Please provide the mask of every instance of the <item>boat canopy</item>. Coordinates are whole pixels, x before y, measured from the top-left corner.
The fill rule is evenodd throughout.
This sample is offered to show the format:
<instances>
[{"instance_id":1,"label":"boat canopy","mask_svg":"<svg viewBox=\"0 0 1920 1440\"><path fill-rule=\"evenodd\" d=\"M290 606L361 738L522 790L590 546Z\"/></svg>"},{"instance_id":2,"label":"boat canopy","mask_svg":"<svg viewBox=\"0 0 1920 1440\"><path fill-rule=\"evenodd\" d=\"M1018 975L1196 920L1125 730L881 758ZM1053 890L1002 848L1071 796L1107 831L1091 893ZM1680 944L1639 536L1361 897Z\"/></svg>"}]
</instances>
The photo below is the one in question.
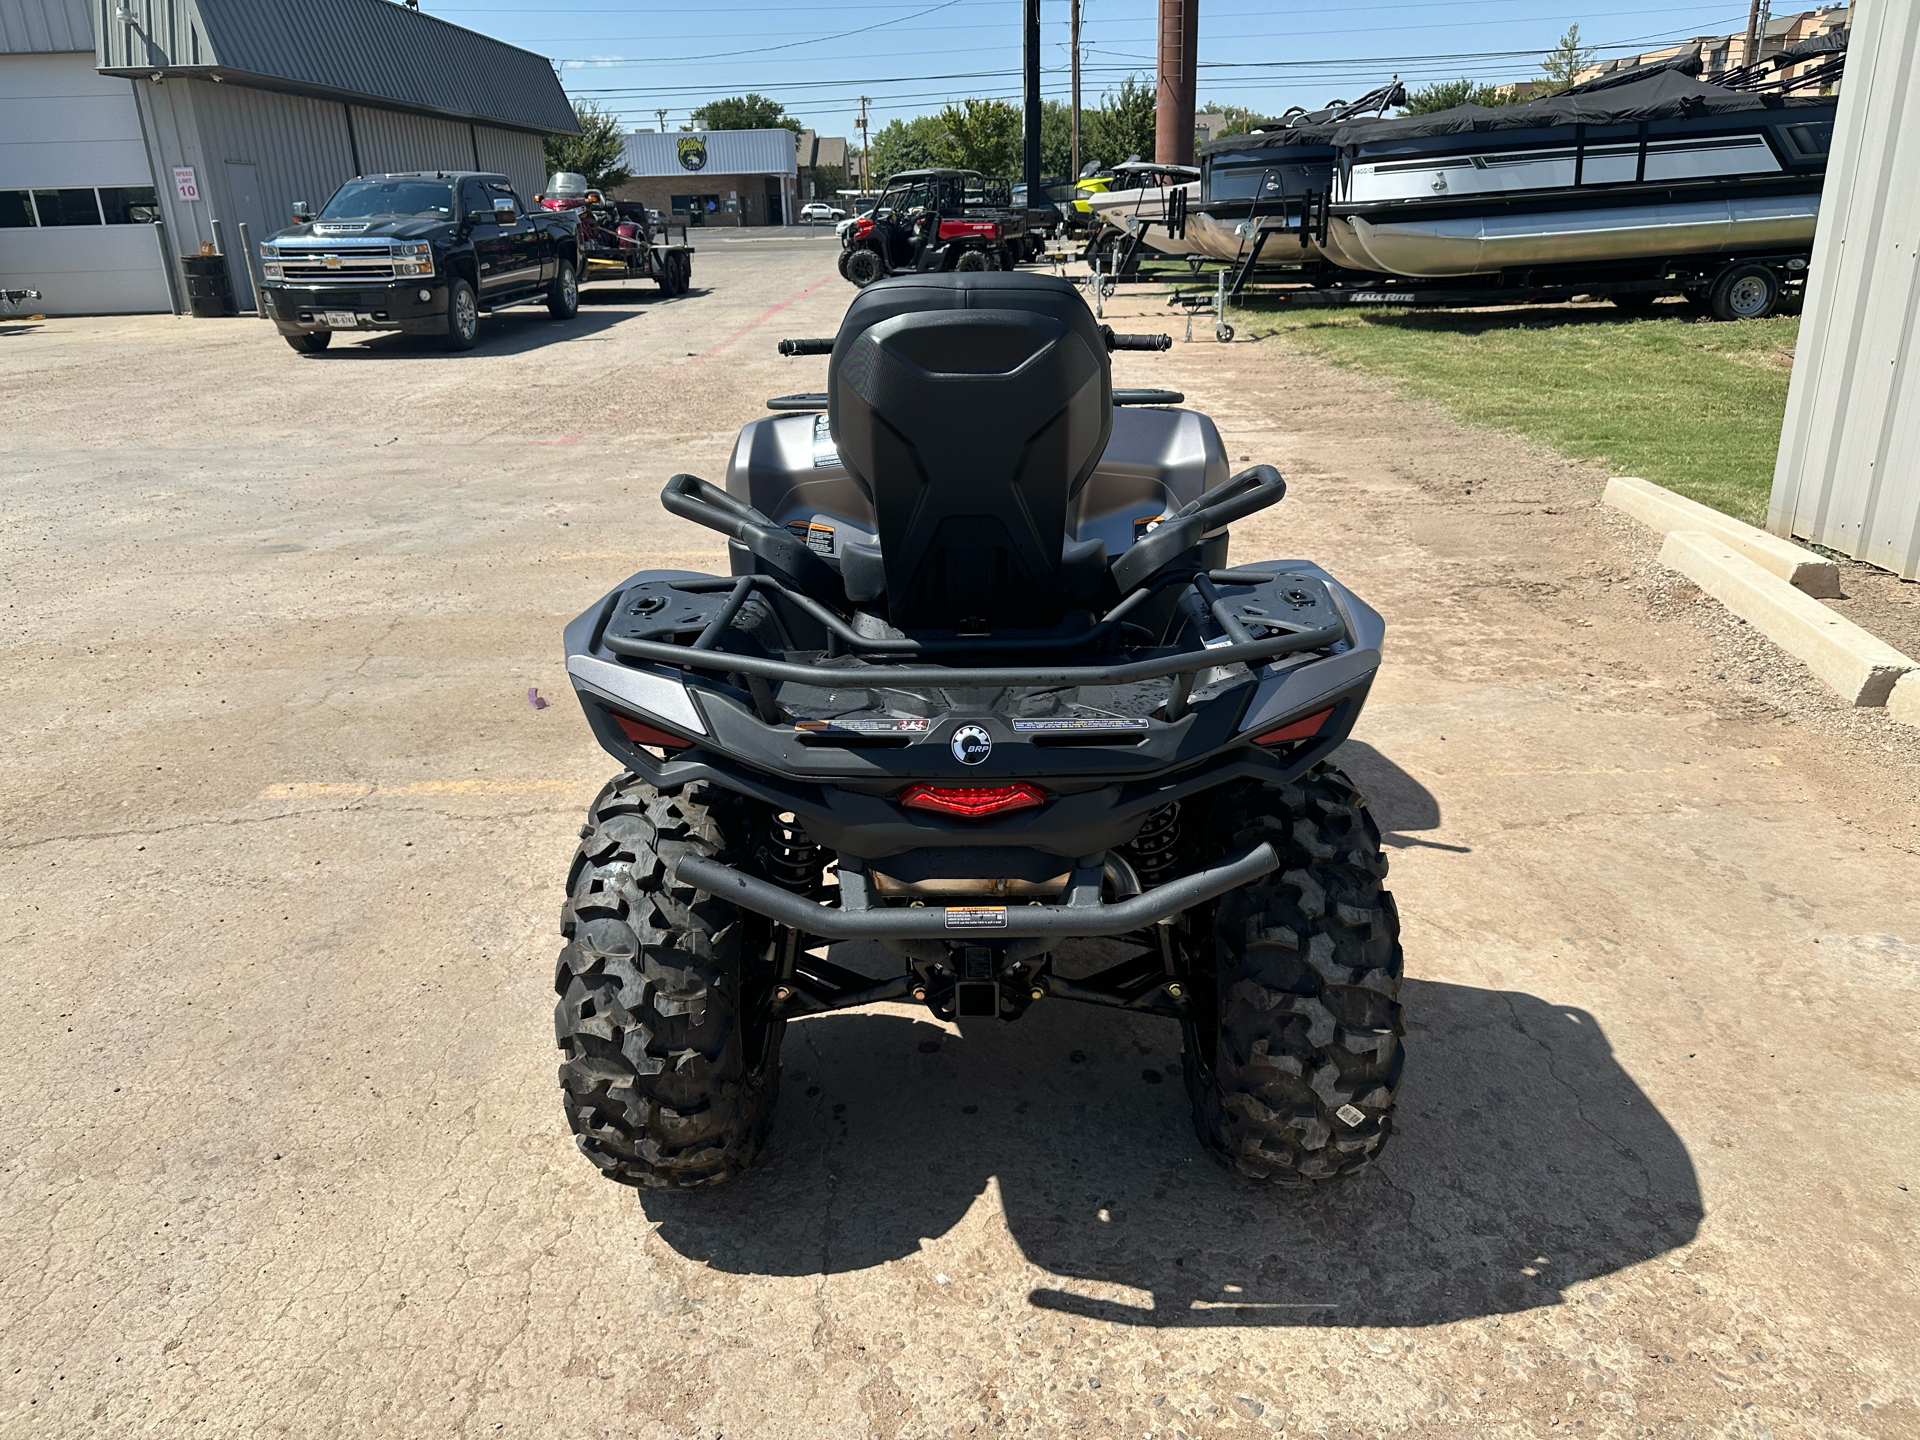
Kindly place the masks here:
<instances>
[{"instance_id":1,"label":"boat canopy","mask_svg":"<svg viewBox=\"0 0 1920 1440\"><path fill-rule=\"evenodd\" d=\"M1643 79L1589 92L1568 92L1507 106L1487 107L1470 104L1432 113L1377 120L1355 121L1336 127L1337 139L1322 142L1356 147L1446 135L1513 130L1533 130L1584 124L1598 126L1794 109L1833 104L1830 97L1794 97L1725 89L1702 83L1675 69L1664 69ZM1234 137L1239 140L1267 140L1270 136Z\"/></svg>"}]
</instances>

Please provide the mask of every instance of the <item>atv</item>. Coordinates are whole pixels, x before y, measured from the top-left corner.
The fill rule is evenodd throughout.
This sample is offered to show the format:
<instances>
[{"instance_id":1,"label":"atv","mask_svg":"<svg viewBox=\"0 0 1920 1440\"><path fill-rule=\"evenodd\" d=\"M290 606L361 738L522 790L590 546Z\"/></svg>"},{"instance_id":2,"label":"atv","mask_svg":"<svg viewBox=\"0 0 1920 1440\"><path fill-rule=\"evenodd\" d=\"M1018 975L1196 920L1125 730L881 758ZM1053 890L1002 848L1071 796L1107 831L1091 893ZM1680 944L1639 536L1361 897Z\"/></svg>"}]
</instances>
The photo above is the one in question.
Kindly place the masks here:
<instances>
[{"instance_id":1,"label":"atv","mask_svg":"<svg viewBox=\"0 0 1920 1440\"><path fill-rule=\"evenodd\" d=\"M841 276L860 288L893 274L961 271L1012 270L1021 260L1033 258L1038 242L1028 234L1024 215L1016 215L1006 186L984 180L977 172L947 169L906 171L892 176L871 211L845 228L838 265Z\"/></svg>"},{"instance_id":2,"label":"atv","mask_svg":"<svg viewBox=\"0 0 1920 1440\"><path fill-rule=\"evenodd\" d=\"M1172 391L1114 389L1109 351L1168 349L1166 335L1118 335L1097 323L1071 282L1041 274L899 276L862 289L832 340L782 340L783 354L830 354L827 392L780 397L739 435L723 489L685 473L666 483L664 508L727 536L731 576L646 570L625 580L566 627L567 670L595 739L625 767L592 802L566 884L555 1018L565 1110L580 1150L611 1179L669 1189L722 1183L752 1165L773 1128L784 1026L799 1018L885 1001L914 1004L963 1028L1017 1020L1036 1004L1077 1000L1179 1023L1193 1119L1204 1147L1245 1176L1273 1182L1325 1181L1361 1170L1386 1142L1402 1067L1401 950L1379 831L1333 755L1352 729L1379 664L1382 618L1318 566L1300 559L1229 563L1229 525L1280 501L1286 482L1263 463L1230 476L1218 430Z\"/></svg>"}]
</instances>

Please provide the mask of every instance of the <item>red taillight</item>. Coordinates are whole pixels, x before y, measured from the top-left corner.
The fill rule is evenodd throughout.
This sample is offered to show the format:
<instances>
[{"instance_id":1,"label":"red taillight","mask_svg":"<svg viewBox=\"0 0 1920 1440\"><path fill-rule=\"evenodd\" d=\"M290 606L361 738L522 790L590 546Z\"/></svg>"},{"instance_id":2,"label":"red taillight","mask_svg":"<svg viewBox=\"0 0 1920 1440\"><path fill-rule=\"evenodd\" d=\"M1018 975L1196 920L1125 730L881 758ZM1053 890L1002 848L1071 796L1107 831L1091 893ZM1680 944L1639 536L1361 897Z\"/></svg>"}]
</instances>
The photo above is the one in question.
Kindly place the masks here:
<instances>
[{"instance_id":1,"label":"red taillight","mask_svg":"<svg viewBox=\"0 0 1920 1440\"><path fill-rule=\"evenodd\" d=\"M1308 738L1318 734L1333 712L1330 708L1254 737L1254 744L1267 745Z\"/></svg>"},{"instance_id":2,"label":"red taillight","mask_svg":"<svg viewBox=\"0 0 1920 1440\"><path fill-rule=\"evenodd\" d=\"M1021 782L998 786L940 786L917 782L901 793L898 799L902 807L968 819L980 819L1041 806L1047 801L1047 793L1036 785Z\"/></svg>"},{"instance_id":3,"label":"red taillight","mask_svg":"<svg viewBox=\"0 0 1920 1440\"><path fill-rule=\"evenodd\" d=\"M670 749L688 748L692 742L621 714L614 713L613 718L627 738L637 744Z\"/></svg>"}]
</instances>

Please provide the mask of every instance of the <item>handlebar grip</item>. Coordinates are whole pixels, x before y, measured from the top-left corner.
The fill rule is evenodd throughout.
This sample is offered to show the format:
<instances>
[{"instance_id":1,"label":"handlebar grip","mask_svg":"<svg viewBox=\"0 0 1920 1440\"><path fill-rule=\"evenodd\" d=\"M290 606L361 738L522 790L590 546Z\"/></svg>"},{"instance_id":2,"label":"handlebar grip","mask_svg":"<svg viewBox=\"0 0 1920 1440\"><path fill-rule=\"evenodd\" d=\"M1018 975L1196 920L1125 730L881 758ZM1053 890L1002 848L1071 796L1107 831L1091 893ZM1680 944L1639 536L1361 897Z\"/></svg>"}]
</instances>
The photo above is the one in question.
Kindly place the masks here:
<instances>
[{"instance_id":1,"label":"handlebar grip","mask_svg":"<svg viewBox=\"0 0 1920 1440\"><path fill-rule=\"evenodd\" d=\"M778 353L784 356L831 355L835 343L833 338L789 338L778 341Z\"/></svg>"},{"instance_id":2,"label":"handlebar grip","mask_svg":"<svg viewBox=\"0 0 1920 1440\"><path fill-rule=\"evenodd\" d=\"M1109 351L1164 351L1171 348L1172 338L1167 334L1117 334L1107 327L1102 327Z\"/></svg>"}]
</instances>

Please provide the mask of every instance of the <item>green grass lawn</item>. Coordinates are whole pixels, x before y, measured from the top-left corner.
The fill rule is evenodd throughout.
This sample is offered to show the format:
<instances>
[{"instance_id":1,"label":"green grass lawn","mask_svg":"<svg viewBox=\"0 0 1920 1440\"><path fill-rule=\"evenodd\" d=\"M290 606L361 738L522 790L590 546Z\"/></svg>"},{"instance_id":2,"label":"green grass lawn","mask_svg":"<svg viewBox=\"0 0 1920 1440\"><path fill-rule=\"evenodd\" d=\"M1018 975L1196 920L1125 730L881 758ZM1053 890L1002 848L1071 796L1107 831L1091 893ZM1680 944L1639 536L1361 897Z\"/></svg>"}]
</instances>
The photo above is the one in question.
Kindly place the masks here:
<instances>
[{"instance_id":1,"label":"green grass lawn","mask_svg":"<svg viewBox=\"0 0 1920 1440\"><path fill-rule=\"evenodd\" d=\"M1287 311L1250 298L1230 316L1243 334L1276 336L1289 346L1402 383L1410 392L1439 403L1464 421L1517 433L1572 457L1603 463L1611 473L1643 476L1743 520L1759 524L1766 512L1789 380L1787 357L1797 338L1797 317L1745 322L1702 322L1678 305L1660 307L1661 318L1630 319L1609 306L1536 308L1474 313L1396 310Z\"/></svg>"}]
</instances>

